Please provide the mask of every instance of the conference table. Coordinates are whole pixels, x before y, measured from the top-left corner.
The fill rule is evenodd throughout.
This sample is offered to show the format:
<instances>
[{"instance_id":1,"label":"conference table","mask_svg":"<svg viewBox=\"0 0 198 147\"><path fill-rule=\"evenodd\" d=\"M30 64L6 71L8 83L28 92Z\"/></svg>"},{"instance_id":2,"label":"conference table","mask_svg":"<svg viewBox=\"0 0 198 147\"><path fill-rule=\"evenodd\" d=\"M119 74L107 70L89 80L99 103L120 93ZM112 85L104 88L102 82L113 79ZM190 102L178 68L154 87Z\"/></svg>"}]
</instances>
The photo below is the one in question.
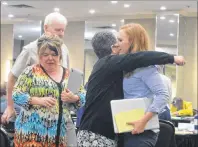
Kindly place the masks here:
<instances>
[{"instance_id":1,"label":"conference table","mask_svg":"<svg viewBox=\"0 0 198 147\"><path fill-rule=\"evenodd\" d=\"M198 132L196 132L192 129L193 125L193 123L194 117L171 117L171 120L175 126L175 136L177 147L198 147ZM190 128L191 126L191 130ZM186 125L188 126L185 126Z\"/></svg>"},{"instance_id":2,"label":"conference table","mask_svg":"<svg viewBox=\"0 0 198 147\"><path fill-rule=\"evenodd\" d=\"M178 123L191 123L194 119L194 117L179 117L177 116L173 117L172 115L171 120L171 122L176 126L174 127L178 127Z\"/></svg>"},{"instance_id":3,"label":"conference table","mask_svg":"<svg viewBox=\"0 0 198 147\"><path fill-rule=\"evenodd\" d=\"M175 136L177 147L198 147L198 133L197 133L190 131L177 131L176 129Z\"/></svg>"}]
</instances>

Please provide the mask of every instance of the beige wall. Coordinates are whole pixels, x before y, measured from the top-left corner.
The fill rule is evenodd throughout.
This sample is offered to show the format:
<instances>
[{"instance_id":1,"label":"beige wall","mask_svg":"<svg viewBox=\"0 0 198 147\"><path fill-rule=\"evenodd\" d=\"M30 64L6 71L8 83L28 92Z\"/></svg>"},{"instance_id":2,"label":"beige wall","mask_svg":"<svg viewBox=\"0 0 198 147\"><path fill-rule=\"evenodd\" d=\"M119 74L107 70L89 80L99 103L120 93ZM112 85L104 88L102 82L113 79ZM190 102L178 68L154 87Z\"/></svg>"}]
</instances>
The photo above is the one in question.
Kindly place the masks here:
<instances>
[{"instance_id":1,"label":"beige wall","mask_svg":"<svg viewBox=\"0 0 198 147\"><path fill-rule=\"evenodd\" d=\"M65 43L68 48L69 52L70 64L70 68L77 68L82 71L83 71L84 65L84 39L85 23L84 21L80 21L78 22L69 22L67 27L66 30L64 39Z\"/></svg>"},{"instance_id":2,"label":"beige wall","mask_svg":"<svg viewBox=\"0 0 198 147\"><path fill-rule=\"evenodd\" d=\"M85 81L84 79L85 83L87 82L90 75L92 71L94 65L98 59L93 50L92 49L88 49L90 50L85 51Z\"/></svg>"},{"instance_id":3,"label":"beige wall","mask_svg":"<svg viewBox=\"0 0 198 147\"><path fill-rule=\"evenodd\" d=\"M155 50L155 37L156 23L156 19L154 18L149 18L147 19L127 19L125 20L125 24L132 23L138 23L144 27L148 33L148 34L150 38L150 44L151 50Z\"/></svg>"},{"instance_id":4,"label":"beige wall","mask_svg":"<svg viewBox=\"0 0 198 147\"><path fill-rule=\"evenodd\" d=\"M178 67L177 74L177 96L179 96L186 100L191 101L192 101L194 109L198 107L197 104L198 103L197 98L197 18L195 17L182 17L180 18L179 29L179 39L178 52L179 54L184 56L187 62L187 64L183 67Z\"/></svg>"},{"instance_id":5,"label":"beige wall","mask_svg":"<svg viewBox=\"0 0 198 147\"><path fill-rule=\"evenodd\" d=\"M6 81L7 77L6 70L7 72L6 67L6 61L8 60L12 61L13 57L13 41L14 43L13 34L13 25L9 24L1 24L1 84L2 84Z\"/></svg>"}]
</instances>

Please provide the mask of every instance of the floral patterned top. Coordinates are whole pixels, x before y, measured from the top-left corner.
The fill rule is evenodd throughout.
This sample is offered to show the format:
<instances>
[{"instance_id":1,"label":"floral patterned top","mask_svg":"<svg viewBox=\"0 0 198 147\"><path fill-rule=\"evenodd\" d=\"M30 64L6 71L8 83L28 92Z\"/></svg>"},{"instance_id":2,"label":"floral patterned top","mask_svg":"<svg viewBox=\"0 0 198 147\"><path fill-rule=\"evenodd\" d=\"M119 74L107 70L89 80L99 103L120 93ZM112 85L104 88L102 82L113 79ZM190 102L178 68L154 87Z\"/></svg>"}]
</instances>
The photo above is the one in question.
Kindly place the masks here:
<instances>
[{"instance_id":1,"label":"floral patterned top","mask_svg":"<svg viewBox=\"0 0 198 147\"><path fill-rule=\"evenodd\" d=\"M67 88L69 73L67 69L63 68L63 74L62 79L60 83L58 83L51 78L44 69L41 65L36 64L26 68L23 73L19 77L14 88L12 97L13 97L14 102L22 107L22 109L19 115L16 120L15 125L15 137L14 141L15 147L20 146L31 146L33 145L39 147L50 146L48 147L57 146L66 147L65 137L67 132L66 127L67 121L70 120L71 122L70 110L69 112L70 106L74 105L76 109L85 103L85 92L82 87L77 94L80 98L80 101L74 104L70 104L61 101L61 92ZM53 97L57 100L56 105L50 108L38 105L30 105L29 101L31 97Z\"/></svg>"}]
</instances>

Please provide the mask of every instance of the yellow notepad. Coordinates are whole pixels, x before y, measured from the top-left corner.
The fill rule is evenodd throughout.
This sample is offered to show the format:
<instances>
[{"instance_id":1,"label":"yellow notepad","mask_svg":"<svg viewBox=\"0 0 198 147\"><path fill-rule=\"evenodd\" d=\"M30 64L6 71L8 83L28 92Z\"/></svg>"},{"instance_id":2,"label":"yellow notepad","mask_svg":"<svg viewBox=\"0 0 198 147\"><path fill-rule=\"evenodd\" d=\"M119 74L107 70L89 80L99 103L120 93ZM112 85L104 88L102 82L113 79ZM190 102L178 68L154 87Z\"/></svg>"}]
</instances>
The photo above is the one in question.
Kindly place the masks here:
<instances>
[{"instance_id":1,"label":"yellow notepad","mask_svg":"<svg viewBox=\"0 0 198 147\"><path fill-rule=\"evenodd\" d=\"M119 113L114 116L117 127L119 133L128 132L132 130L133 128L133 126L132 125L128 125L125 123L134 121L138 120L143 117L145 112L144 113L144 109L133 109L133 110L122 112Z\"/></svg>"}]
</instances>

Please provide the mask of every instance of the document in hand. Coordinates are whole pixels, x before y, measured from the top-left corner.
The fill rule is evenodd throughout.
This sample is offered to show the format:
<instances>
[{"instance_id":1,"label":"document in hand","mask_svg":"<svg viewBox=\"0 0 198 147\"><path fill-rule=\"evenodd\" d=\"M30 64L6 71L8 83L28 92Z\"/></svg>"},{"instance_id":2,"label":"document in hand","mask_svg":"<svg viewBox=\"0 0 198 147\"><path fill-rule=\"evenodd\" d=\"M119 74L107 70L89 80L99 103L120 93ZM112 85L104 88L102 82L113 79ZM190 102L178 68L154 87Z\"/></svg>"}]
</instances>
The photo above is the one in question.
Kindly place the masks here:
<instances>
[{"instance_id":1,"label":"document in hand","mask_svg":"<svg viewBox=\"0 0 198 147\"><path fill-rule=\"evenodd\" d=\"M127 122L131 122L137 120L138 120L143 117L148 108L152 102L152 99L146 98L138 98L134 99L135 98L131 99L113 100L111 102L111 107L113 120L114 130L115 133L121 133L128 132L132 131L133 127L132 125L127 125ZM159 127L159 123L158 116L157 114L152 117L152 118L147 124L145 128L145 130L154 129L158 129Z\"/></svg>"}]
</instances>

